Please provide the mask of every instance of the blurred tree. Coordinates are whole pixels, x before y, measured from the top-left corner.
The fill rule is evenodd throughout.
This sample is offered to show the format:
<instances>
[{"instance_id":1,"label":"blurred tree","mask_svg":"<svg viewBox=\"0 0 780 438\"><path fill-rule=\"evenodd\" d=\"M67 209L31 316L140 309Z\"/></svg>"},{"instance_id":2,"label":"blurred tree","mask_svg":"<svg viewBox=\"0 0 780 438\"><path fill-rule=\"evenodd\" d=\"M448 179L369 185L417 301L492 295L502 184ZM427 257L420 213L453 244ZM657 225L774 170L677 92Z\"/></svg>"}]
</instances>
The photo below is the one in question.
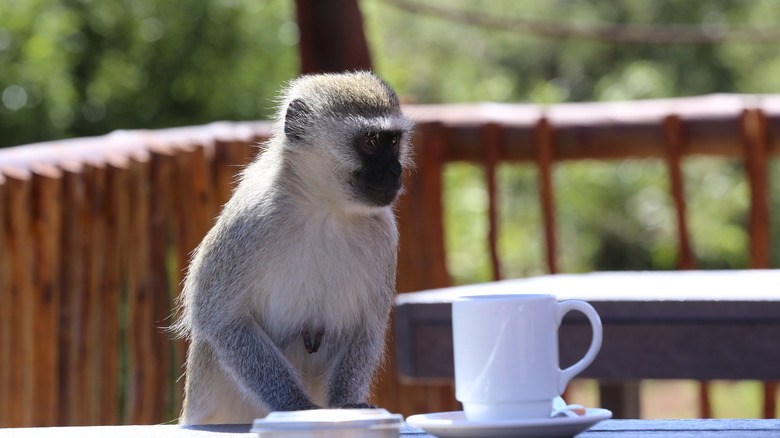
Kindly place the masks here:
<instances>
[{"instance_id":1,"label":"blurred tree","mask_svg":"<svg viewBox=\"0 0 780 438\"><path fill-rule=\"evenodd\" d=\"M771 73L780 63L774 44L752 44L728 39L733 28L756 35L775 26L780 4L767 0L752 1L714 0L699 2L658 1L654 2L614 1L535 0L482 2L475 0L362 0L367 32L377 70L409 100L422 103L488 101L552 104L559 102L659 98L726 92L755 93L780 93L780 82ZM668 175L661 161L609 162L557 163L554 174L562 272L632 269L675 269L676 243L673 212L668 193ZM698 267L705 268L748 268L746 224L748 194L742 166L735 162L693 158L684 162L692 239ZM490 280L485 222L487 203L480 166L458 164L445 171L448 262L458 284ZM508 165L500 178L500 248L507 278L544 274L542 243L535 171L532 165ZM650 42L617 43L607 39L575 37L581 29L600 27L680 29L711 37L718 44L690 44L669 39L661 45ZM555 39L534 30L530 24L540 24L565 30ZM774 236L774 267L780 263L780 236ZM777 38L777 32L767 32L767 43ZM780 229L780 217L774 214L774 230ZM435 9L457 12L453 14L429 13Z\"/></svg>"},{"instance_id":2,"label":"blurred tree","mask_svg":"<svg viewBox=\"0 0 780 438\"><path fill-rule=\"evenodd\" d=\"M151 0L7 0L0 8L0 130L0 147L66 137L103 134L115 129L155 128L204 123L224 119L242 120L267 118L274 107L273 96L280 85L297 71L298 30L292 16L292 3L288 0L273 0L261 2L242 2L231 0L179 0L171 3Z\"/></svg>"},{"instance_id":3,"label":"blurred tree","mask_svg":"<svg viewBox=\"0 0 780 438\"><path fill-rule=\"evenodd\" d=\"M233 0L5 0L0 6L0 147L68 137L102 134L115 129L156 128L224 120L266 119L273 110L275 90L300 71L331 71L371 65L409 101L424 103L481 101L553 103L572 101L660 98L720 92L767 93L780 92L780 55L773 45L722 41L718 44L626 44L569 35L551 39L528 30L493 27L398 8L399 0L340 0L333 2L278 0L247 2ZM655 269L674 267L674 233L663 165L643 163L584 163L558 163L554 173L561 238L561 269L567 272L649 266ZM780 3L770 0L653 1L497 0L487 3L477 0L404 0L409 3L459 10L467 17L493 17L505 22L542 22L570 29L592 26L682 26L707 30L718 38L732 28L770 29L780 14ZM737 163L686 161L692 236L700 267L746 267L746 184ZM506 276L524 276L542 273L534 167L510 165L501 170L501 248ZM484 253L484 224L477 219L486 205L479 170L461 164L446 172L449 256L460 283L488 279L487 257L475 256ZM774 264L780 263L780 235L774 235ZM313 22L300 31L295 19ZM775 230L780 229L780 214L774 214ZM299 66L298 42L305 62ZM775 198L780 183L772 180ZM367 41L371 56L361 48Z\"/></svg>"},{"instance_id":4,"label":"blurred tree","mask_svg":"<svg viewBox=\"0 0 780 438\"><path fill-rule=\"evenodd\" d=\"M488 9L482 1L404 0L362 0L367 30L376 68L406 94L420 102L441 102L487 100L491 101L552 103L566 101L617 100L694 95L718 92L771 92L778 89L778 81L768 78L768 68L779 59L773 49L777 42L777 32L766 36L765 44L744 43L745 39L735 40L712 38L718 44L694 44L679 42L620 43L602 39L576 37L576 33L553 38L534 32L529 23L544 23L572 31L590 27L652 29L659 26L662 30L684 29L704 35L727 35L730 29L742 30L735 37L754 30L760 43L760 31L777 27L774 21L780 11L780 4L769 0L747 2L730 0L637 2L626 0L608 2L564 0L492 1ZM398 5L408 3L457 11L462 19L456 20L447 15L416 12ZM497 26L495 22L516 24L514 29ZM768 66L757 71L747 65ZM765 76L763 81L747 80Z\"/></svg>"}]
</instances>

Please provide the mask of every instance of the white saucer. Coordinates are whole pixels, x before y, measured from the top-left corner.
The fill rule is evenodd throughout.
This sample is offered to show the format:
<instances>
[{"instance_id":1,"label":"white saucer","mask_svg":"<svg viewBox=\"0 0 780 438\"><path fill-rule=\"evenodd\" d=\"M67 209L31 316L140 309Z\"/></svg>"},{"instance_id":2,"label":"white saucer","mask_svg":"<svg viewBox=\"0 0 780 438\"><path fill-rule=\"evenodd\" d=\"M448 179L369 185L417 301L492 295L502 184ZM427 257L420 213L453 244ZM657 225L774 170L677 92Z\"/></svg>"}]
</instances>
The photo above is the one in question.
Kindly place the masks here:
<instances>
[{"instance_id":1,"label":"white saucer","mask_svg":"<svg viewBox=\"0 0 780 438\"><path fill-rule=\"evenodd\" d=\"M414 415L407 418L406 422L410 425L422 429L428 433L443 438L467 438L520 437L554 438L571 437L586 430L601 421L612 418L612 414L609 410L603 409L587 408L585 415L573 417L563 417L477 422L479 421L468 421L462 411Z\"/></svg>"}]
</instances>

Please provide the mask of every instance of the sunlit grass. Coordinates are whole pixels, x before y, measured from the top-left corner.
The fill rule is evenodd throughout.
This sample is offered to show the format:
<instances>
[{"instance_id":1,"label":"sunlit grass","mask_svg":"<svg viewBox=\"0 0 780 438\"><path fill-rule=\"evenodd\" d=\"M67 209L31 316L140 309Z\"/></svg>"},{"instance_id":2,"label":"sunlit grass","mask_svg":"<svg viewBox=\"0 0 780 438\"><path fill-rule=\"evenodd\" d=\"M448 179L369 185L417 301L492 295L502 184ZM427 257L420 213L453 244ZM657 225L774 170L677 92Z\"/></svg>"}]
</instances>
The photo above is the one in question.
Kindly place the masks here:
<instances>
[{"instance_id":1,"label":"sunlit grass","mask_svg":"<svg viewBox=\"0 0 780 438\"><path fill-rule=\"evenodd\" d=\"M644 380L640 387L640 417L646 419L674 419L699 418L699 382L690 380ZM713 418L762 418L763 383L755 381L719 381L710 382L710 400ZM566 402L591 407L599 406L598 381L590 379L574 379L567 388Z\"/></svg>"}]
</instances>

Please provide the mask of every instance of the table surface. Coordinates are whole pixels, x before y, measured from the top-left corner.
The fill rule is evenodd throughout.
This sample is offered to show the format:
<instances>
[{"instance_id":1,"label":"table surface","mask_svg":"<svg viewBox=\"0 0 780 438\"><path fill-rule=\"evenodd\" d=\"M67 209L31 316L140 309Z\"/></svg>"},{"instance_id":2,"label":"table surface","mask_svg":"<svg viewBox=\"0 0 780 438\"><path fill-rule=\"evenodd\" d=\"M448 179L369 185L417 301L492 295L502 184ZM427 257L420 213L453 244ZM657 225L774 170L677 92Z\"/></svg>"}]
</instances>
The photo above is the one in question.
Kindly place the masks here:
<instances>
[{"instance_id":1,"label":"table surface","mask_svg":"<svg viewBox=\"0 0 780 438\"><path fill-rule=\"evenodd\" d=\"M721 419L719 420L608 420L597 424L587 431L576 436L582 438L600 438L651 437L689 438L702 437L759 438L780 437L780 420ZM12 437L17 438L95 438L99 437L124 438L247 438L253 436L249 432L249 425L230 425L181 427L176 425L151 425L147 426L107 426L0 429L0 438ZM401 431L401 437L425 438L434 437L421 430L405 425Z\"/></svg>"},{"instance_id":2,"label":"table surface","mask_svg":"<svg viewBox=\"0 0 780 438\"><path fill-rule=\"evenodd\" d=\"M559 300L580 299L590 302L600 314L604 325L602 349L597 359L581 376L604 379L750 379L770 381L780 379L780 343L780 270L731 270L727 271L610 272L584 274L560 274L400 294L396 299L394 336L399 373L405 379L444 380L453 378L452 353L451 304L458 296L512 293L547 293L556 295ZM564 323L560 332L561 364L572 363L582 355L590 337L587 321L574 312Z\"/></svg>"},{"instance_id":3,"label":"table surface","mask_svg":"<svg viewBox=\"0 0 780 438\"><path fill-rule=\"evenodd\" d=\"M591 301L649 302L682 301L712 302L733 301L745 302L764 301L780 302L780 269L766 270L720 270L596 272L581 274L559 274L475 284L399 294L396 300L397 305L421 303L449 303L457 296L512 293L542 293L555 295L559 300L580 299Z\"/></svg>"},{"instance_id":4,"label":"table surface","mask_svg":"<svg viewBox=\"0 0 780 438\"><path fill-rule=\"evenodd\" d=\"M638 418L640 414L638 386L635 382L642 379L685 379L706 380L719 379L780 380L780 270L739 270L699 271L601 272L585 274L559 274L446 288L402 294L397 297L394 328L396 366L400 377L407 382L452 382L454 372L452 352L451 304L458 296L513 293L544 293L556 295L559 300L580 299L590 302L600 315L603 323L603 343L599 356L579 377L600 379L601 405L613 411L615 418ZM586 319L574 313L566 318L559 332L561 366L571 364L581 357L590 341L590 330Z\"/></svg>"}]
</instances>

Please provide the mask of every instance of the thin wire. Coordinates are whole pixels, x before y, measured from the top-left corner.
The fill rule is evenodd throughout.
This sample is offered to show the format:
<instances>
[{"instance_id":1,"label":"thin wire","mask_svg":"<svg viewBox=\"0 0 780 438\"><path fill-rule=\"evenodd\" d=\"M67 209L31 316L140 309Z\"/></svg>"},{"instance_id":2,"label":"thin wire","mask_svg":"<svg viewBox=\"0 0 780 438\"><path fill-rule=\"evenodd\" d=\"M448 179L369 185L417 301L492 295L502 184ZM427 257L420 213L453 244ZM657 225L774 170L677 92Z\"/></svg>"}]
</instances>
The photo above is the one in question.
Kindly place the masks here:
<instances>
[{"instance_id":1,"label":"thin wire","mask_svg":"<svg viewBox=\"0 0 780 438\"><path fill-rule=\"evenodd\" d=\"M505 18L469 11L459 10L404 0L384 0L384 2L404 11L416 14L432 16L451 21L469 25L515 32L556 39L585 39L617 43L652 44L693 44L710 45L728 43L761 44L775 43L780 41L780 26L769 28L760 28L717 26L649 25L579 24L523 17Z\"/></svg>"}]
</instances>

